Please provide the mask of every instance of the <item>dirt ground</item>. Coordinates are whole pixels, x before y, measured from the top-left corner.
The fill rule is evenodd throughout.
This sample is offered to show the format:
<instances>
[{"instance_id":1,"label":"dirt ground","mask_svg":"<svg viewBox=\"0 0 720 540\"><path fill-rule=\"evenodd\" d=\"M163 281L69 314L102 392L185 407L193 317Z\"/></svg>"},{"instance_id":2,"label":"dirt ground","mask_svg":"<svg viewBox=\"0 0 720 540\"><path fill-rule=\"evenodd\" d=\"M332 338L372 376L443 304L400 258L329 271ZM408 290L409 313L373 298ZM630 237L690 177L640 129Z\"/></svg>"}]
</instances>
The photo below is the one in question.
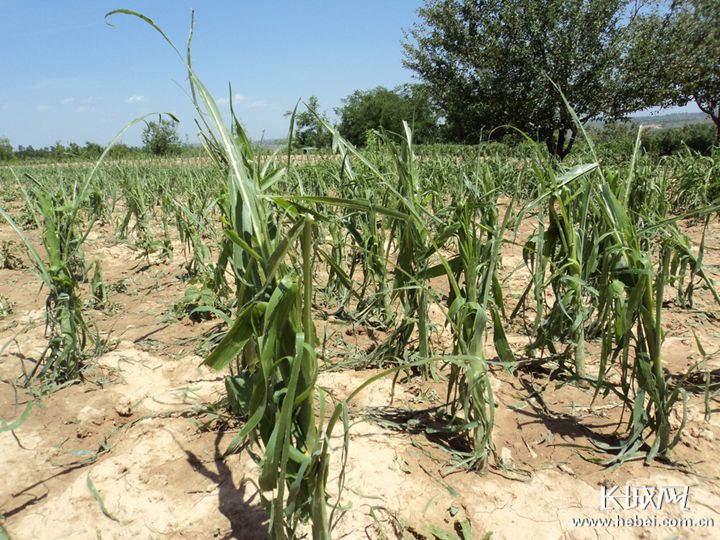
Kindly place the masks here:
<instances>
[{"instance_id":1,"label":"dirt ground","mask_svg":"<svg viewBox=\"0 0 720 540\"><path fill-rule=\"evenodd\" d=\"M196 323L172 317L172 307L184 294L182 247L176 243L172 262L147 264L113 235L114 228L107 224L94 229L86 248L87 261L100 260L106 282L117 285L112 310L92 312L101 332L115 346L87 371L87 381L39 397L27 421L18 430L0 433L0 523L13 539L264 538L267 521L255 484L256 466L246 453L219 459L235 431L204 430L202 408L218 400L223 393L222 374L199 366L202 358L194 351L214 321ZM720 417L716 412L706 421L703 393L689 394L688 424L673 454L675 465L634 461L612 471L592 461L591 440L613 430L624 411L613 397L593 399L592 391L533 372L507 373L497 367L492 374L497 405L494 436L499 461L482 474L455 468L451 442L425 430L420 420L444 400L444 383L413 378L399 381L393 393L387 378L368 389L352 404L351 442L342 500L345 510L335 529L334 538L394 538L401 529L406 538L423 538L434 526L448 534L469 519L474 538L515 539L667 538L677 532L680 538L720 538L720 464L717 459ZM0 320L0 347L9 342L0 357L0 419L10 423L33 397L11 384L44 350L44 295L37 275L27 269L0 270L0 294L10 300L14 311ZM694 310L680 309L670 303L665 311L667 335L662 351L670 374L681 374L700 359L693 330L709 355L707 369L720 370L720 311L707 291L698 291ZM601 510L601 488L689 486L687 505L666 502L661 509ZM319 336L327 329L331 342L366 348L371 342L367 329L351 327L341 321L318 321ZM319 382L342 398L375 372L371 370L324 371ZM711 275L720 283L720 223L714 222L708 234L705 264ZM656 519L656 525L593 527L576 525L574 518ZM712 527L659 526L664 518L715 520ZM528 277L517 271L505 284L508 297L516 300ZM519 247L504 254L503 267L506 276L523 262ZM598 344L588 344L588 367L597 369ZM529 338L510 332L510 342L519 354ZM337 451L329 488L335 492L340 456ZM700 240L701 226L684 226L694 243ZM0 225L0 240L16 240L5 224ZM486 345L489 359L495 356L491 338ZM434 338L440 345L444 337L441 331ZM709 403L717 411L717 399Z\"/></svg>"}]
</instances>

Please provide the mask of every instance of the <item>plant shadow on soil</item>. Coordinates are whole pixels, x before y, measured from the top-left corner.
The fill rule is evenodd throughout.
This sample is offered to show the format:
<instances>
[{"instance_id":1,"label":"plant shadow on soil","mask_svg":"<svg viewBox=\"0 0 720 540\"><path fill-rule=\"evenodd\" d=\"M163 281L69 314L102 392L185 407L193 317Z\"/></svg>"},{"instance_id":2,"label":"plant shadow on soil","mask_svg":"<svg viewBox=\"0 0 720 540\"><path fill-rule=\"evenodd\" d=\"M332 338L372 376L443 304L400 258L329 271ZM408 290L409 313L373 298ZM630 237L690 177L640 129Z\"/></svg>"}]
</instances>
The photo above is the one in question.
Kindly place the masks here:
<instances>
[{"instance_id":1,"label":"plant shadow on soil","mask_svg":"<svg viewBox=\"0 0 720 540\"><path fill-rule=\"evenodd\" d=\"M429 441L441 447L451 453L460 452L471 452L471 447L467 436L462 430L456 429L449 423L449 416L442 412L444 406L421 409L414 409L389 406L382 406L378 407L365 407L364 414L366 419L392 431L400 432L412 435L422 435Z\"/></svg>"},{"instance_id":2,"label":"plant shadow on soil","mask_svg":"<svg viewBox=\"0 0 720 540\"><path fill-rule=\"evenodd\" d=\"M452 454L467 454L473 451L466 433L461 429L462 423L461 418L453 421L445 411L446 405L442 405L419 410L394 406L366 407L363 413L366 419L392 431L413 435L420 435ZM535 388L527 381L520 378L520 383L529 395L537 398L524 400L528 407L519 408L510 406L516 416L517 427L522 430L532 425L542 425L542 432L557 436L562 440L569 440L574 444L583 441L588 441L588 450L594 441L612 447L616 446L623 440L616 430L622 423L612 419L596 419L586 422L571 414L552 410L548 408Z\"/></svg>"},{"instance_id":3,"label":"plant shadow on soil","mask_svg":"<svg viewBox=\"0 0 720 540\"><path fill-rule=\"evenodd\" d=\"M248 485L252 486L249 480L243 478L236 487L232 473L221 448L221 444L223 433L218 431L215 440L215 448L213 460L217 473L207 466L201 458L191 451L184 449L189 465L196 471L218 486L218 509L228 520L230 524L230 530L215 537L225 540L236 539L245 540L262 539L267 538L267 515L260 503L254 501L260 496L256 492L246 501Z\"/></svg>"},{"instance_id":4,"label":"plant shadow on soil","mask_svg":"<svg viewBox=\"0 0 720 540\"><path fill-rule=\"evenodd\" d=\"M81 469L88 465L84 463L78 463L80 464L70 465L58 472L47 476L11 493L10 502L27 497L29 498L23 502L19 502L16 506L2 512L2 516L6 520L15 515L20 513L29 508L48 499L51 493L51 489L46 484L52 481ZM14 431L10 431L17 444L23 450L31 450L24 446ZM36 494L32 491L40 487L46 490L41 494ZM2 502L0 508L7 508L7 502Z\"/></svg>"}]
</instances>

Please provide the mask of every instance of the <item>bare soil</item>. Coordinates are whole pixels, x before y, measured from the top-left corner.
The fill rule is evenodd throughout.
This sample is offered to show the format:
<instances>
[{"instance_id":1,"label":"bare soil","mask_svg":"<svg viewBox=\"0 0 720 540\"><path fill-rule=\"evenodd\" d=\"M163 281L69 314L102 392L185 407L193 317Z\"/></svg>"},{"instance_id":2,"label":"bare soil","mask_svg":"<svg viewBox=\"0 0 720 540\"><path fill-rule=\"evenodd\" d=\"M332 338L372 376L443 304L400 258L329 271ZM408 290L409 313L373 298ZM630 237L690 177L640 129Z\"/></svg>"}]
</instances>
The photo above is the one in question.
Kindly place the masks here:
<instances>
[{"instance_id":1,"label":"bare soil","mask_svg":"<svg viewBox=\"0 0 720 540\"><path fill-rule=\"evenodd\" d=\"M0 522L13 539L264 538L267 521L255 483L256 466L246 453L219 458L237 429L221 431L202 423L210 417L202 408L222 398L222 374L203 368L195 349L215 321L196 322L172 317L172 307L184 295L182 248L176 243L174 260L163 264L136 259L137 254L113 236L113 227L105 224L93 231L86 248L87 261L100 260L107 283L125 285L111 295L114 310L92 312L100 331L114 346L86 371L86 381L37 397L13 385L24 365L27 370L44 350L44 292L31 269L0 270L0 294L12 302L13 312L0 320L0 347L9 342L0 357L0 418L8 423L19 416L28 401L38 400L25 424L15 431L0 433ZM449 533L469 519L475 539L491 532L494 539L665 538L677 531L682 538L720 538L720 465L717 456L720 422L717 399L708 404L717 412L705 420L706 405L702 391L688 395L688 423L673 454L674 464L630 462L613 471L592 461L591 440L607 437L628 414L613 396L593 398L592 390L549 378L546 372L521 371L513 375L495 367L492 374L497 406L493 438L499 459L484 472L466 471L457 464L458 441L424 428L444 399L445 383L414 378L400 379L393 392L391 379L380 380L352 403L350 449L342 501L345 510L334 531L335 538L422 538L433 526ZM693 310L679 309L668 299L664 360L670 375L679 376L701 359L693 331L709 355L706 367L717 375L720 365L720 310L707 291L699 290ZM601 486L690 486L687 508L667 503L660 509L602 511L600 507ZM619 517L713 519L715 527L577 527L572 518ZM318 317L319 336L327 329L328 341L364 351L380 338L372 330ZM325 370L319 382L340 398L347 395L376 370ZM705 263L710 274L720 282L720 223L714 222L708 234ZM518 270L504 283L509 305L514 305L528 277ZM511 248L502 258L506 276L523 262L519 246ZM336 492L342 433L338 432L330 490ZM521 355L528 338L518 330L508 334L513 348ZM445 341L440 310L434 310L438 328L433 341L439 349ZM588 369L597 369L599 346L588 344ZM701 226L685 223L684 229L698 248ZM0 240L16 240L10 228L0 224ZM486 351L489 358L496 356L489 338Z\"/></svg>"}]
</instances>

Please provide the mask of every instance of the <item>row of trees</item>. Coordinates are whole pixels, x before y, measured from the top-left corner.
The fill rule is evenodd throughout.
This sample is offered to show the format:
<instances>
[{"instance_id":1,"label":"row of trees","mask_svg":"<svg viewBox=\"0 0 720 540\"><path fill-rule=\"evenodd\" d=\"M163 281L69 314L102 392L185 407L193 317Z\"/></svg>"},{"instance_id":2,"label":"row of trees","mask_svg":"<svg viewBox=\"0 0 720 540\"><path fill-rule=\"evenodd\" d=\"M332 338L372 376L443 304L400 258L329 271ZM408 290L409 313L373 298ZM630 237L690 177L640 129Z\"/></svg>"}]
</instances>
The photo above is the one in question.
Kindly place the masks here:
<instances>
[{"instance_id":1,"label":"row of trees","mask_svg":"<svg viewBox=\"0 0 720 540\"><path fill-rule=\"evenodd\" d=\"M352 93L335 112L339 115L339 131L354 144L363 144L368 129L400 130L402 119L412 122L417 142L441 141L474 143L483 138L501 138L519 130L546 144L548 152L561 160L570 152L578 135L576 125L562 95L583 122L625 120L631 113L648 108L687 104L692 101L713 120L720 138L720 3L716 0L677 0L671 3L618 0L428 0L419 11L420 21L405 34L405 65L416 73L423 83L389 90L381 87ZM313 113L301 113L297 118L297 142L304 146L324 146L330 142ZM316 97L308 102L309 109L318 110Z\"/></svg>"},{"instance_id":2,"label":"row of trees","mask_svg":"<svg viewBox=\"0 0 720 540\"><path fill-rule=\"evenodd\" d=\"M577 126L564 100L571 106L583 123L592 120L612 121L625 119L633 112L659 106L683 105L692 101L713 120L720 138L720 2L716 0L675 0L671 3L648 0L428 0L418 12L421 20L404 35L405 65L416 73L422 83L388 89L381 87L355 92L345 98L337 112L340 133L357 146L364 144L368 130L381 128L399 133L403 119L411 123L416 141L422 143L439 141L475 143L484 138L502 138L519 130L545 143L550 154L562 160L571 150L577 137ZM330 146L330 136L321 124L318 99L313 95L307 103L309 109L296 113L294 144L304 147ZM173 119L159 118L157 122L149 122L142 136L145 150L157 156L178 152L182 148ZM13 155L9 141L0 139L0 161Z\"/></svg>"},{"instance_id":3,"label":"row of trees","mask_svg":"<svg viewBox=\"0 0 720 540\"><path fill-rule=\"evenodd\" d=\"M83 147L76 143L70 143L64 146L60 141L51 146L35 148L31 145L26 146L20 145L15 150L7 137L0 137L0 162L6 161L42 159L62 160L67 158L96 159L100 156L104 148L99 144L92 142L86 142ZM133 149L124 145L119 145L113 150L119 155L132 152Z\"/></svg>"},{"instance_id":4,"label":"row of trees","mask_svg":"<svg viewBox=\"0 0 720 540\"><path fill-rule=\"evenodd\" d=\"M110 158L122 158L144 153L161 156L181 153L183 149L177 130L177 123L170 119L160 117L155 121L147 122L142 134L143 147L139 148L126 145L121 143L114 146L110 151ZM104 150L103 146L93 142L86 142L84 146L74 143L63 145L60 141L49 147L35 148L31 146L19 146L15 151L8 137L0 137L0 161L44 159L54 160L75 159L81 159L94 160L98 159Z\"/></svg>"},{"instance_id":5,"label":"row of trees","mask_svg":"<svg viewBox=\"0 0 720 540\"><path fill-rule=\"evenodd\" d=\"M476 142L483 130L512 126L545 142L550 153L562 159L571 150L578 132L559 89L582 121L623 119L633 112L655 106L684 105L692 100L713 119L720 136L720 3L716 0L676 0L671 3L618 0L430 0L418 11L421 19L405 36L405 62L428 86L428 90L445 117L448 133L454 141Z\"/></svg>"},{"instance_id":6,"label":"row of trees","mask_svg":"<svg viewBox=\"0 0 720 540\"><path fill-rule=\"evenodd\" d=\"M369 132L374 129L383 129L399 133L403 120L412 124L415 141L419 143L435 142L441 139L440 113L428 94L426 85L413 85L407 84L391 90L381 86L368 90L357 90L343 100L343 106L335 109L339 122L338 128L343 137L355 145L364 145ZM331 143L331 135L322 123L329 122L327 116L321 113L318 98L312 95L305 104L307 109L296 113L293 145L304 147L328 147ZM289 111L286 116L293 114Z\"/></svg>"}]
</instances>

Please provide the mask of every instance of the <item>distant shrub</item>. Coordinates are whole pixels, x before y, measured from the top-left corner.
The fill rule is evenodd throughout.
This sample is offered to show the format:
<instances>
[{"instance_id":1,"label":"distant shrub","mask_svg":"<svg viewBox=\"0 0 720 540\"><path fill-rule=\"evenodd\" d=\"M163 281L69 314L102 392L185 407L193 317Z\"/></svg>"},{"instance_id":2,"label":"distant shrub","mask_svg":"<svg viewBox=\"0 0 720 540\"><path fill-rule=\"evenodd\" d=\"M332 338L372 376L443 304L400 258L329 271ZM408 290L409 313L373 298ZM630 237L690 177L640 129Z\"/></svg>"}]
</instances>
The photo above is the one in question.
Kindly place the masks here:
<instances>
[{"instance_id":1,"label":"distant shrub","mask_svg":"<svg viewBox=\"0 0 720 540\"><path fill-rule=\"evenodd\" d=\"M0 137L0 161L7 161L12 160L14 156L13 149L9 139L5 137Z\"/></svg>"},{"instance_id":2,"label":"distant shrub","mask_svg":"<svg viewBox=\"0 0 720 540\"><path fill-rule=\"evenodd\" d=\"M154 155L159 156L174 154L180 153L181 145L180 139L177 130L177 122L173 119L167 119L160 116L157 122L147 122L142 134L142 138L144 145L146 151Z\"/></svg>"},{"instance_id":3,"label":"distant shrub","mask_svg":"<svg viewBox=\"0 0 720 540\"><path fill-rule=\"evenodd\" d=\"M681 127L647 131L643 136L643 145L649 153L661 156L677 154L688 148L703 155L709 155L713 147L716 143L715 138L716 134L714 125L707 123L692 124Z\"/></svg>"},{"instance_id":4,"label":"distant shrub","mask_svg":"<svg viewBox=\"0 0 720 540\"><path fill-rule=\"evenodd\" d=\"M674 155L689 149L703 155L709 155L715 143L715 127L709 123L699 123L676 127L657 129L644 129L642 136L642 148L648 153L656 157ZM620 162L628 160L633 152L639 126L632 123L608 123L602 126L592 127L589 131L597 150L601 156ZM581 141L579 146L584 147Z\"/></svg>"},{"instance_id":5,"label":"distant shrub","mask_svg":"<svg viewBox=\"0 0 720 540\"><path fill-rule=\"evenodd\" d=\"M635 141L637 136L638 126L630 123L608 123L600 127L589 129L589 133L599 154L604 157L612 159L617 162L627 161L631 156L634 150ZM579 147L583 147L583 142L581 139Z\"/></svg>"}]
</instances>

